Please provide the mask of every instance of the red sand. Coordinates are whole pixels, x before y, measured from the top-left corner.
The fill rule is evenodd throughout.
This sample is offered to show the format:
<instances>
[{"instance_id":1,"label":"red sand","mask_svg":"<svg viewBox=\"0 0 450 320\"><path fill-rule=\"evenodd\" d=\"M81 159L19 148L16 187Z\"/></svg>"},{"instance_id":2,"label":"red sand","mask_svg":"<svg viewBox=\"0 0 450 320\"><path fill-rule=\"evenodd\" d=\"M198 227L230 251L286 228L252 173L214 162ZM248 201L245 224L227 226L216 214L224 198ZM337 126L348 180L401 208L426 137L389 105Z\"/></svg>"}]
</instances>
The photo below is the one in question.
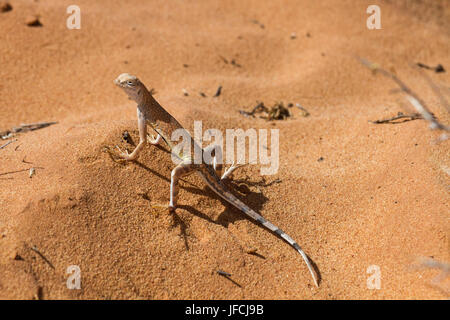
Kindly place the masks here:
<instances>
[{"instance_id":1,"label":"red sand","mask_svg":"<svg viewBox=\"0 0 450 320\"><path fill-rule=\"evenodd\" d=\"M446 1L381 1L382 30L367 30L366 25L368 1L195 1L171 2L77 1L82 13L82 30L66 29L66 1L10 1L14 10L0 14L0 132L24 122L58 121L57 125L19 135L18 140L0 151L0 298L27 299L366 299L442 299L447 295L430 284L437 270L410 270L415 257L431 256L440 261L449 262L448 186L450 177L443 171L450 166L448 142L433 144L440 133L430 131L422 119L394 125L376 125L368 122L408 111L403 95L389 93L396 84L372 73L355 59L356 55L372 60L401 77L428 102L433 111L444 123L450 121L438 99L410 64L418 62L450 68L450 9ZM137 140L135 106L111 81L122 72L133 73L157 91L155 98L190 130L194 120L203 120L203 128L278 128L280 132L280 167L277 175L260 177L258 164L238 170L229 185L244 201L297 240L321 271L321 285L316 289L300 256L288 245L218 199L193 175L181 183L179 207L175 216L150 204L169 202L170 155L161 148L147 146L137 162L121 165L113 162L103 148L118 146L132 148L120 139L125 129ZM301 103L312 115L302 118L300 110L293 109L294 118L273 122L242 117L238 110L250 110L257 100L270 105L277 101ZM82 290L66 289L66 268L73 264L81 268ZM367 290L368 266L379 265L381 272L381 290ZM427 71L437 84L450 86L449 72L437 74ZM26 27L26 17L38 13L43 27ZM27 171L10 174L3 173L37 166L35 175L30 179ZM229 273L240 287L216 273L219 269ZM220 98L211 98L220 84L223 88ZM241 67L223 62L234 59ZM255 248L260 256L246 253ZM191 93L183 97L182 88ZM33 249L34 245L48 263Z\"/></svg>"}]
</instances>

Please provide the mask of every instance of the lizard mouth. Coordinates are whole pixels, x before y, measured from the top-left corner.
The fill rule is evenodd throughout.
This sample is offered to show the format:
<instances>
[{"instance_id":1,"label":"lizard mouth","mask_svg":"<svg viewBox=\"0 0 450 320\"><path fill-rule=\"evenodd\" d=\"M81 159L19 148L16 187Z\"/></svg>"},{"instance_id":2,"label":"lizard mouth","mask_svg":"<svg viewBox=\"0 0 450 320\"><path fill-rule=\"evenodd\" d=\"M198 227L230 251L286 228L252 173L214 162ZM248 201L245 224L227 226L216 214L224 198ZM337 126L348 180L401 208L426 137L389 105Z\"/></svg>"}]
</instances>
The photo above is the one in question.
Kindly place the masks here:
<instances>
[{"instance_id":1,"label":"lizard mouth","mask_svg":"<svg viewBox=\"0 0 450 320\"><path fill-rule=\"evenodd\" d=\"M113 81L115 85L120 86L121 86L121 84L118 78Z\"/></svg>"}]
</instances>

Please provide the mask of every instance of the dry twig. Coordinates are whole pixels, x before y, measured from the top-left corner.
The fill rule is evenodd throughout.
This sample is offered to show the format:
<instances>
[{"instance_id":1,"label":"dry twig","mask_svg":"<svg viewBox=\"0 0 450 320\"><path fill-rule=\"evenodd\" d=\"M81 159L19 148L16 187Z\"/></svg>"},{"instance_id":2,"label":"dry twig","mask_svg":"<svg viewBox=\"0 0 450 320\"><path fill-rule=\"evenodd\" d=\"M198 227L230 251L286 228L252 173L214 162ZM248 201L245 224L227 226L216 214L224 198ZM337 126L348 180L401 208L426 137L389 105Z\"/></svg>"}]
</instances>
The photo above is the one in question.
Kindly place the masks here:
<instances>
[{"instance_id":1,"label":"dry twig","mask_svg":"<svg viewBox=\"0 0 450 320\"><path fill-rule=\"evenodd\" d=\"M0 135L1 139L7 139L12 137L16 135L17 133L24 132L32 131L44 128L54 124L57 124L57 122L37 122L39 123L23 124L22 124L18 127L14 127L11 129L4 132L0 132Z\"/></svg>"},{"instance_id":2,"label":"dry twig","mask_svg":"<svg viewBox=\"0 0 450 320\"><path fill-rule=\"evenodd\" d=\"M16 139L12 140L11 140L1 146L0 145L0 149L2 149L9 145L10 144L18 140Z\"/></svg>"},{"instance_id":3,"label":"dry twig","mask_svg":"<svg viewBox=\"0 0 450 320\"><path fill-rule=\"evenodd\" d=\"M375 73L379 73L388 78L392 79L406 95L406 98L421 116L430 123L430 128L434 130L437 129L437 130L450 131L450 127L440 123L434 115L427 106L425 102L413 91L401 80L394 74L382 68L378 65L370 62L363 58L359 58L360 62L364 65L370 69ZM445 99L440 93L435 91L441 99Z\"/></svg>"},{"instance_id":4,"label":"dry twig","mask_svg":"<svg viewBox=\"0 0 450 320\"><path fill-rule=\"evenodd\" d=\"M414 113L412 114L406 115L401 112L398 112L397 116L392 117L384 119L371 121L369 122L376 124L381 124L385 123L394 124L420 119L423 119L422 115L418 113ZM398 120L402 120L403 118L403 121L396 121Z\"/></svg>"}]
</instances>

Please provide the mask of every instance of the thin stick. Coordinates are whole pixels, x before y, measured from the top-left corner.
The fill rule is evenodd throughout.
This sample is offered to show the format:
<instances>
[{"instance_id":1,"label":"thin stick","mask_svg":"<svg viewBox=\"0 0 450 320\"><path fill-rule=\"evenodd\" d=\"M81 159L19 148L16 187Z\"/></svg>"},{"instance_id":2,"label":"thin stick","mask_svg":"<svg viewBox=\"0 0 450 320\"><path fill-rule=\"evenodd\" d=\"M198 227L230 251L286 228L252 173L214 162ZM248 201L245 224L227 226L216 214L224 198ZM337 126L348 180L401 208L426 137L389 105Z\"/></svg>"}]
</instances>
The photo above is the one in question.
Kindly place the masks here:
<instances>
[{"instance_id":1,"label":"thin stick","mask_svg":"<svg viewBox=\"0 0 450 320\"><path fill-rule=\"evenodd\" d=\"M410 102L417 111L417 112L421 114L424 119L430 122L430 128L439 130L450 131L450 127L444 125L440 123L426 105L424 101L416 94L401 80L395 75L387 71L376 64L372 63L367 60L362 58L358 58L362 64L375 72L379 72L384 76L389 78L393 80L407 96L408 101Z\"/></svg>"},{"instance_id":2,"label":"thin stick","mask_svg":"<svg viewBox=\"0 0 450 320\"><path fill-rule=\"evenodd\" d=\"M449 113L450 111L450 104L441 92L441 91L438 85L435 84L428 75L417 67L416 68L417 70L421 76L425 79L436 95L440 100L442 105L446 108Z\"/></svg>"},{"instance_id":3,"label":"thin stick","mask_svg":"<svg viewBox=\"0 0 450 320\"><path fill-rule=\"evenodd\" d=\"M397 114L398 115L393 117L380 120L370 121L371 123L378 124L388 123L393 124L400 123L402 122L395 122L396 120L405 119L403 122L415 120L419 119L423 119L422 115L418 113L410 114L411 115L406 115L400 112Z\"/></svg>"},{"instance_id":4,"label":"thin stick","mask_svg":"<svg viewBox=\"0 0 450 320\"><path fill-rule=\"evenodd\" d=\"M54 124L57 124L57 122L37 122L39 123L23 124L22 124L18 127L13 128L12 132L22 132L31 131L47 127Z\"/></svg>"},{"instance_id":5,"label":"thin stick","mask_svg":"<svg viewBox=\"0 0 450 320\"><path fill-rule=\"evenodd\" d=\"M25 171L29 171L30 169L29 167L28 169L24 169L20 170L12 171L4 173L0 173L0 176L3 175L11 174Z\"/></svg>"},{"instance_id":6,"label":"thin stick","mask_svg":"<svg viewBox=\"0 0 450 320\"><path fill-rule=\"evenodd\" d=\"M232 277L230 276L232 275L226 272L221 270L217 270L217 273L220 275L228 277Z\"/></svg>"},{"instance_id":7,"label":"thin stick","mask_svg":"<svg viewBox=\"0 0 450 320\"><path fill-rule=\"evenodd\" d=\"M217 97L221 94L222 86L220 85L217 90L214 96L212 97Z\"/></svg>"},{"instance_id":8,"label":"thin stick","mask_svg":"<svg viewBox=\"0 0 450 320\"><path fill-rule=\"evenodd\" d=\"M12 129L2 132L0 132L0 138L3 139L7 139L13 137L16 133L32 131L44 128L54 124L57 124L59 122L37 122L39 123L23 124L22 124L18 127L13 127Z\"/></svg>"},{"instance_id":9,"label":"thin stick","mask_svg":"<svg viewBox=\"0 0 450 320\"><path fill-rule=\"evenodd\" d=\"M12 140L6 143L1 146L0 145L0 149L2 149L9 145L10 144L16 141L17 141L17 139L13 139L15 140Z\"/></svg>"},{"instance_id":10,"label":"thin stick","mask_svg":"<svg viewBox=\"0 0 450 320\"><path fill-rule=\"evenodd\" d=\"M0 176L4 175L17 173L27 171L28 171L32 168L28 168L26 169L24 169L13 171L2 173L0 173ZM33 168L38 169L45 169L42 167L33 167Z\"/></svg>"},{"instance_id":11,"label":"thin stick","mask_svg":"<svg viewBox=\"0 0 450 320\"><path fill-rule=\"evenodd\" d=\"M36 246L32 246L31 248L30 246L30 249L37 253L52 269L56 269L55 268L49 260L38 250Z\"/></svg>"}]
</instances>

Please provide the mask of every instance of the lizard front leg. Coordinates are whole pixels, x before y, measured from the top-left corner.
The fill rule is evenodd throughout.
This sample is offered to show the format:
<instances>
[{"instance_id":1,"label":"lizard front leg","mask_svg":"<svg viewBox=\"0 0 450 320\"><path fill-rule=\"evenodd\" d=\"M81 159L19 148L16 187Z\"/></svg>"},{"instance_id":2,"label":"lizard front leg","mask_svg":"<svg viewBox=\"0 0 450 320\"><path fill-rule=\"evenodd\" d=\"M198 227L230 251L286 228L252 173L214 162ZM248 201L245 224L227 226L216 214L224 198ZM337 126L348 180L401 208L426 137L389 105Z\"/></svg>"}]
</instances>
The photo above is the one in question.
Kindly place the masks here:
<instances>
[{"instance_id":1,"label":"lizard front leg","mask_svg":"<svg viewBox=\"0 0 450 320\"><path fill-rule=\"evenodd\" d=\"M136 158L144 146L147 138L147 127L145 118L143 114L138 110L138 126L140 139L139 143L136 148L135 148L131 154L128 154L128 152L123 152L121 151L120 157L127 161L130 161L136 159Z\"/></svg>"}]
</instances>

